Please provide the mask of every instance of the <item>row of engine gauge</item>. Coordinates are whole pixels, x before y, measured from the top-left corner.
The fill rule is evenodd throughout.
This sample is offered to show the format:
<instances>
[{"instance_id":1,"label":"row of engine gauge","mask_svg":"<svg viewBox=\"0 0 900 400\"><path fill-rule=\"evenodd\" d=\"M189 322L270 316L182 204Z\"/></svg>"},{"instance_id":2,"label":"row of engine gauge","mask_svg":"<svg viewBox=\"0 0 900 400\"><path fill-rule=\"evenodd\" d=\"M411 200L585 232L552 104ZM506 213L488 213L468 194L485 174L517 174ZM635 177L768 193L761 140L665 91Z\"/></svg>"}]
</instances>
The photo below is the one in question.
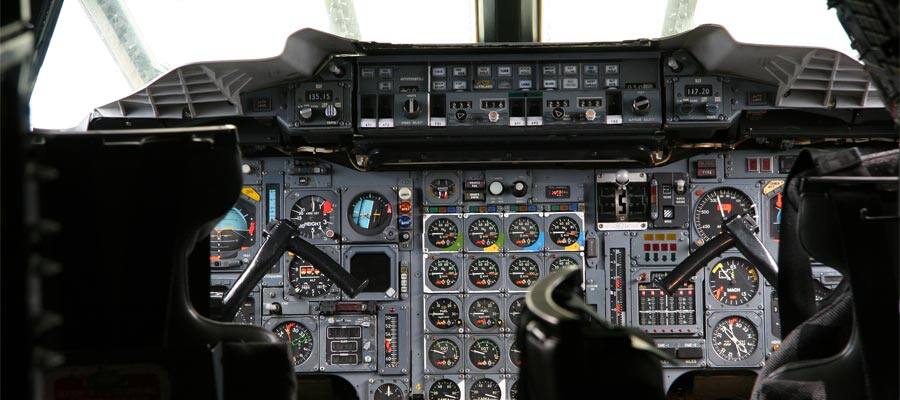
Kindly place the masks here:
<instances>
[{"instance_id":1,"label":"row of engine gauge","mask_svg":"<svg viewBox=\"0 0 900 400\"><path fill-rule=\"evenodd\" d=\"M526 212L499 214L495 213L455 215L451 214L432 214L423 216L424 232L423 251L427 253L454 252L462 251L471 252L502 252L580 251L584 249L585 234L583 212Z\"/></svg>"}]
</instances>

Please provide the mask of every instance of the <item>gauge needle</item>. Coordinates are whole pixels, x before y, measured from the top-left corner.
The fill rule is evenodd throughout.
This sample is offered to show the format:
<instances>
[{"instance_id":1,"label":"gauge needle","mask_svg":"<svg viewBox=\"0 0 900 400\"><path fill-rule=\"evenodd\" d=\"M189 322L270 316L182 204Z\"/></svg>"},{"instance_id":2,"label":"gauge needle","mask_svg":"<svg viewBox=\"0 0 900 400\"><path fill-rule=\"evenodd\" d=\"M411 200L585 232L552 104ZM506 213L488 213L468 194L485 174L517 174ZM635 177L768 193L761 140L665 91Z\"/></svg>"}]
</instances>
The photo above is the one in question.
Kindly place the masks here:
<instances>
[{"instance_id":1,"label":"gauge needle","mask_svg":"<svg viewBox=\"0 0 900 400\"><path fill-rule=\"evenodd\" d=\"M717 193L716 200L718 204L718 207L723 220L726 218L724 208L719 195Z\"/></svg>"},{"instance_id":2,"label":"gauge needle","mask_svg":"<svg viewBox=\"0 0 900 400\"><path fill-rule=\"evenodd\" d=\"M471 350L471 352L477 354L481 355L485 355L485 352L480 351L476 350L472 349L474 350Z\"/></svg>"},{"instance_id":3,"label":"gauge needle","mask_svg":"<svg viewBox=\"0 0 900 400\"><path fill-rule=\"evenodd\" d=\"M430 350L434 353L441 355L445 355L446 353L436 349L434 349Z\"/></svg>"}]
</instances>

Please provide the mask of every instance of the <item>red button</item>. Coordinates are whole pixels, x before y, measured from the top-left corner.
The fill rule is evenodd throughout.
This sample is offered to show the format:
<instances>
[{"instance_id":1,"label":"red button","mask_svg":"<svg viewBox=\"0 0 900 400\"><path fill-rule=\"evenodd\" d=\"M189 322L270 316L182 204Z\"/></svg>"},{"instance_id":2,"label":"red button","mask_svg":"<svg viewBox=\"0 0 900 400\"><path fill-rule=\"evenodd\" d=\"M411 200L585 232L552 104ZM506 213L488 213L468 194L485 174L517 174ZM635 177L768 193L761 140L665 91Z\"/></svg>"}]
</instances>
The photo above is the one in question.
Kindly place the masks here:
<instances>
[{"instance_id":1,"label":"red button","mask_svg":"<svg viewBox=\"0 0 900 400\"><path fill-rule=\"evenodd\" d=\"M651 249L651 245L649 243L645 243L644 246L644 251L650 251Z\"/></svg>"},{"instance_id":2,"label":"red button","mask_svg":"<svg viewBox=\"0 0 900 400\"><path fill-rule=\"evenodd\" d=\"M772 166L772 159L768 157L764 158L762 158L761 161L760 171L763 172L771 173L773 171Z\"/></svg>"},{"instance_id":3,"label":"red button","mask_svg":"<svg viewBox=\"0 0 900 400\"><path fill-rule=\"evenodd\" d=\"M747 158L747 171L750 172L758 172L759 170L759 159L755 158Z\"/></svg>"},{"instance_id":4,"label":"red button","mask_svg":"<svg viewBox=\"0 0 900 400\"><path fill-rule=\"evenodd\" d=\"M653 251L660 251L660 247L658 243L654 243L652 246Z\"/></svg>"},{"instance_id":5,"label":"red button","mask_svg":"<svg viewBox=\"0 0 900 400\"><path fill-rule=\"evenodd\" d=\"M405 214L407 214L411 212L412 208L412 206L410 202L406 201L399 203L399 209L400 213Z\"/></svg>"}]
</instances>

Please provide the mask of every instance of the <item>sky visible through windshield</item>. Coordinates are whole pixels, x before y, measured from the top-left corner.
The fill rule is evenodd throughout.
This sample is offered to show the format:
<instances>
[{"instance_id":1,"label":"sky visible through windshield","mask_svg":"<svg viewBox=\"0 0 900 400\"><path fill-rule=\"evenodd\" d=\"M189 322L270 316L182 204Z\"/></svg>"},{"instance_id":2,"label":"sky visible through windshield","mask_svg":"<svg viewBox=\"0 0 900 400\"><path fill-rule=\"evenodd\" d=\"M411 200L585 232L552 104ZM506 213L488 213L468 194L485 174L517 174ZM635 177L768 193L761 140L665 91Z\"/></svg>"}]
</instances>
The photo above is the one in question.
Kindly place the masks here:
<instances>
[{"instance_id":1,"label":"sky visible through windshield","mask_svg":"<svg viewBox=\"0 0 900 400\"><path fill-rule=\"evenodd\" d=\"M304 27L339 33L348 29L339 13L351 6L353 25L362 40L399 43L471 43L477 41L475 0L256 0L250 3L239 0L169 0L135 1L122 0L121 4L131 20L155 74L182 65L199 61L272 57L281 53L287 36ZM35 128L56 129L71 128L83 121L94 108L130 94L146 84L149 79L123 73L91 19L90 6L116 0L65 1L31 100L31 122ZM857 57L833 10L827 9L825 0L699 0L689 28L706 22L724 25L737 40L745 42L826 47ZM546 42L612 41L660 37L666 17L666 0L599 1L595 0L554 0L543 2L542 40Z\"/></svg>"}]
</instances>

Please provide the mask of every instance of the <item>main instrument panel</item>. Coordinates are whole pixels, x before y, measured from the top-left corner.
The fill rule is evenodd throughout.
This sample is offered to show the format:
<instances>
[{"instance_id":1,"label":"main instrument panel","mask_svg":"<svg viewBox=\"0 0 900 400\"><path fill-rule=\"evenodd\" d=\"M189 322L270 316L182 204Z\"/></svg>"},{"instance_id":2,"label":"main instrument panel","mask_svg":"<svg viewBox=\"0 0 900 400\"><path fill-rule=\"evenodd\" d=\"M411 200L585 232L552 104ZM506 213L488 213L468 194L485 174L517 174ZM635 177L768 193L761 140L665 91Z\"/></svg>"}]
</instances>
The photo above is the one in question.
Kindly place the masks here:
<instances>
[{"instance_id":1,"label":"main instrument panel","mask_svg":"<svg viewBox=\"0 0 900 400\"><path fill-rule=\"evenodd\" d=\"M371 285L355 299L346 298L316 267L290 253L266 276L240 312L237 321L266 327L289 345L297 373L335 373L350 382L364 399L403 399L415 394L425 399L516 399L520 351L514 335L527 291L537 281L563 266L577 265L583 272L585 301L613 323L637 328L654 337L658 345L680 362L664 365L667 385L686 372L758 368L780 345L777 296L753 264L733 250L714 260L670 296L653 284L698 246L720 232L722 220L736 213L751 212L761 225L760 237L772 251L777 250L783 183L797 152L714 151L656 168L614 169L465 169L363 172L313 157L267 157L244 159L244 190L234 207L215 228L211 237L214 296L219 296L233 281L263 239L259 228L276 217L295 220L305 238L333 257L354 276L370 279ZM833 269L815 266L823 296L842 279Z\"/></svg>"}]
</instances>

